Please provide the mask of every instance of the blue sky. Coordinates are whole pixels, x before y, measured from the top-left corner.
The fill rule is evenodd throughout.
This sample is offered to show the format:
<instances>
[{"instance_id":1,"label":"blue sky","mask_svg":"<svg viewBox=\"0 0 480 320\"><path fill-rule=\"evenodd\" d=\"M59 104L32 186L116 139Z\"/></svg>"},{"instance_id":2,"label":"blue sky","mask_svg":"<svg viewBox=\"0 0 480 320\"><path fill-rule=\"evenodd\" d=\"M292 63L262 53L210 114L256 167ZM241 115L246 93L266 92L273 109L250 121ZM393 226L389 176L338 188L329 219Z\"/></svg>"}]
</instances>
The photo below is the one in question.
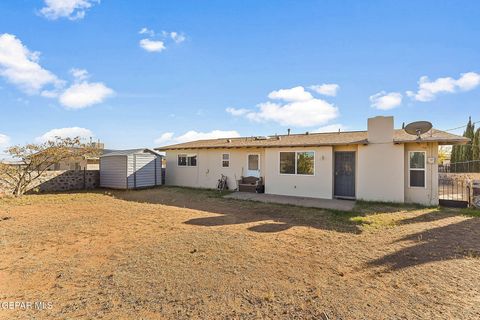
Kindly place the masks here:
<instances>
[{"instance_id":1,"label":"blue sky","mask_svg":"<svg viewBox=\"0 0 480 320\"><path fill-rule=\"evenodd\" d=\"M480 81L480 1L400 1L145 1L81 0L69 1L77 6L68 7L63 0L0 1L0 146L44 140L54 135L80 134L101 139L110 148L151 147L198 138L231 135L263 135L286 132L289 127L295 132L334 130L340 126L344 130L365 129L367 117L378 115L394 115L397 127L414 120L428 120L441 130L465 124L468 116L479 121Z\"/></svg>"}]
</instances>

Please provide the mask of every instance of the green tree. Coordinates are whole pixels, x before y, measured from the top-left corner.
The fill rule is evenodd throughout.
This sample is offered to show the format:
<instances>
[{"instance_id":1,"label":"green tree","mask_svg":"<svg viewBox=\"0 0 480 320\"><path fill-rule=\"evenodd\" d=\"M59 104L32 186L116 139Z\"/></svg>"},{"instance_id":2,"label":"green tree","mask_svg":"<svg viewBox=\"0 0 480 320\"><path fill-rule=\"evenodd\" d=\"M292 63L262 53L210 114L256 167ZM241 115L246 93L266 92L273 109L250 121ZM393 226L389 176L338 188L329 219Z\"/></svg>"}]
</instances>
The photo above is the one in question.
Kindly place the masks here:
<instances>
[{"instance_id":1,"label":"green tree","mask_svg":"<svg viewBox=\"0 0 480 320\"><path fill-rule=\"evenodd\" d=\"M474 138L475 132L474 124L472 124L471 117L469 117L469 120L465 131L463 136L469 138L470 140L467 144L462 146L462 161L469 161L473 160L473 150L472 146Z\"/></svg>"},{"instance_id":2,"label":"green tree","mask_svg":"<svg viewBox=\"0 0 480 320\"><path fill-rule=\"evenodd\" d=\"M450 162L451 163L450 168L451 172L457 172L457 167L456 163L458 162L459 154L459 146L457 145L453 145L452 148Z\"/></svg>"},{"instance_id":3,"label":"green tree","mask_svg":"<svg viewBox=\"0 0 480 320\"><path fill-rule=\"evenodd\" d=\"M478 128L475 133L472 144L472 160L474 160L474 168L475 172L480 172L480 128Z\"/></svg>"},{"instance_id":4,"label":"green tree","mask_svg":"<svg viewBox=\"0 0 480 320\"><path fill-rule=\"evenodd\" d=\"M474 149L476 148L478 151L478 147L472 147L476 137L475 126L472 122L470 116L463 135L471 140L467 144L463 145L455 145L452 147L451 160L451 168L452 172L464 172L470 169L467 162L474 160ZM478 137L477 142L478 144Z\"/></svg>"}]
</instances>

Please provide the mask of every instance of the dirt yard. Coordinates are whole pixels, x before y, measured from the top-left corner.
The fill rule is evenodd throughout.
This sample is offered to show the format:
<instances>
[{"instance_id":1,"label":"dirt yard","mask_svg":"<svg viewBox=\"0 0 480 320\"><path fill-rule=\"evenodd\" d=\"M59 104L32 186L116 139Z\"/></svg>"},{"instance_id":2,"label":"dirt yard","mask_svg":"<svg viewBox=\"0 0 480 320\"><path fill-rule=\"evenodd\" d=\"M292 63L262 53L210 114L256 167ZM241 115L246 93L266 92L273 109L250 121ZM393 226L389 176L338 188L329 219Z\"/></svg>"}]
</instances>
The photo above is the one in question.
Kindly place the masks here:
<instances>
[{"instance_id":1,"label":"dirt yard","mask_svg":"<svg viewBox=\"0 0 480 320\"><path fill-rule=\"evenodd\" d=\"M216 192L164 187L145 191L77 193L50 195L31 195L18 199L0 198L0 303L38 301L52 304L43 310L12 310L0 308L0 319L259 319L480 319L480 218L472 211L446 210L359 203L353 213L334 212L288 206L265 204L220 198Z\"/></svg>"}]
</instances>

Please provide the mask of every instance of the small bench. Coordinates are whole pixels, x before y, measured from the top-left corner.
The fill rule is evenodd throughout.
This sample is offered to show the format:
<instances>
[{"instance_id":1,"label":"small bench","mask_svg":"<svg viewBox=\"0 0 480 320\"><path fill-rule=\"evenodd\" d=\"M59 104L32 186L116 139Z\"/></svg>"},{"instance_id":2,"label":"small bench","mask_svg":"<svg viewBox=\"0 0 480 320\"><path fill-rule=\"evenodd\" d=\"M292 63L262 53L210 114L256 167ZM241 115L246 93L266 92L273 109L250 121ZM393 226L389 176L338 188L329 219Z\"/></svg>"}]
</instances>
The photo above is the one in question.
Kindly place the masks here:
<instances>
[{"instance_id":1,"label":"small bench","mask_svg":"<svg viewBox=\"0 0 480 320\"><path fill-rule=\"evenodd\" d=\"M238 179L238 188L240 192L262 193L264 192L263 179L257 177L250 176L246 177L242 177L239 181Z\"/></svg>"}]
</instances>

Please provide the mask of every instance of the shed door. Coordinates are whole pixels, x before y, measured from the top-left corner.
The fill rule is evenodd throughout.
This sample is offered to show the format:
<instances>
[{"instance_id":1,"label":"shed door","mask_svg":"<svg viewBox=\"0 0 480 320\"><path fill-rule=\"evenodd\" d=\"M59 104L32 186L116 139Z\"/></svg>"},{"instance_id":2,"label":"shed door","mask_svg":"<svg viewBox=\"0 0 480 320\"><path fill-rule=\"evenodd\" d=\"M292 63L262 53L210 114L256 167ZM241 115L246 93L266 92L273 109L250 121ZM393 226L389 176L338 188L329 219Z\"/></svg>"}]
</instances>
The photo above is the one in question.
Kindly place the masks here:
<instances>
[{"instance_id":1,"label":"shed door","mask_svg":"<svg viewBox=\"0 0 480 320\"><path fill-rule=\"evenodd\" d=\"M155 186L157 181L156 180L156 156L149 154L134 154L134 158L133 162L134 166L134 184L136 188L142 187L146 187Z\"/></svg>"},{"instance_id":2,"label":"shed door","mask_svg":"<svg viewBox=\"0 0 480 320\"><path fill-rule=\"evenodd\" d=\"M355 198L355 152L335 152L334 183L334 197Z\"/></svg>"}]
</instances>

